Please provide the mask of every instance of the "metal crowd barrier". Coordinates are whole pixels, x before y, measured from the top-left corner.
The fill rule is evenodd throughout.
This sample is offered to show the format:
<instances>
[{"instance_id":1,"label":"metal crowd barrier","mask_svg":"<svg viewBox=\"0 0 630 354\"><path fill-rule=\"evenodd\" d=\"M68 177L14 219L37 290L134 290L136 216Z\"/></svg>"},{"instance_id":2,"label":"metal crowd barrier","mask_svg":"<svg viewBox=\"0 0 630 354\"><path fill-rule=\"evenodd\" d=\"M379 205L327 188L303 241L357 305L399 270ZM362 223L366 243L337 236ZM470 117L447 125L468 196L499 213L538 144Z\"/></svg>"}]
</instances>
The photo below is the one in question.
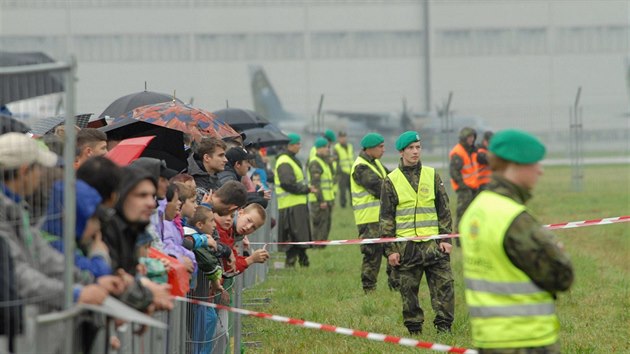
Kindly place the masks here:
<instances>
[{"instance_id":1,"label":"metal crowd barrier","mask_svg":"<svg viewBox=\"0 0 630 354\"><path fill-rule=\"evenodd\" d=\"M136 333L140 328L138 324L126 323L118 326L113 319L101 314L89 313L73 308L59 312L50 312L50 308L43 305L44 301L38 304L30 301L28 305L24 303L0 303L0 310L19 305L23 308L23 332L15 337L17 353L59 353L63 351L64 340L71 338L73 352L79 352L95 354L150 353L178 354L193 353L214 354L241 353L241 322L238 316L223 310L217 311L216 328L211 338L198 334L206 332L205 321L199 319L202 312L215 310L204 306L179 302L175 302L175 308L169 312L157 312L151 317L167 324L167 330L149 327L141 334ZM242 274L224 281L224 289L230 293L230 306L242 307L241 295L243 291L251 288L264 281L270 265L266 263L253 265ZM248 237L253 242L274 242L277 238L277 228L271 229L271 220L279 216L274 198L267 209L267 218L264 226ZM188 297L204 301L219 302L218 296L210 299L210 286L204 275L200 275L195 291L189 292ZM0 335L0 354L8 353L8 337ZM113 349L110 345L113 336L120 342L120 349ZM85 350L86 338L93 338L90 349ZM271 252L277 248L270 244L266 249ZM263 246L252 246L251 252ZM79 323L84 323L82 327L79 331Z\"/></svg>"}]
</instances>

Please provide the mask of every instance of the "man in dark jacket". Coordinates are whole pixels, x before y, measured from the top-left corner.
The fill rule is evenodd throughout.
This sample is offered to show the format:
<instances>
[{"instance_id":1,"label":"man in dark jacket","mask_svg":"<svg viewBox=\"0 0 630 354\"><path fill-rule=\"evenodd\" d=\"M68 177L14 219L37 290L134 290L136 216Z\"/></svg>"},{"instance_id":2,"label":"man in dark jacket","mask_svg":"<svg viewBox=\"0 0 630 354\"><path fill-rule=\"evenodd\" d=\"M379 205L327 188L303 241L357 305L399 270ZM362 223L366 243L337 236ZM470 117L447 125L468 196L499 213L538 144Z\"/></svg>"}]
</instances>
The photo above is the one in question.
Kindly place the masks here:
<instances>
[{"instance_id":1,"label":"man in dark jacket","mask_svg":"<svg viewBox=\"0 0 630 354\"><path fill-rule=\"evenodd\" d=\"M143 233L147 233L146 228L150 222L151 215L156 207L155 199L157 186L157 182L154 176L146 170L131 167L123 168L124 172L118 192L119 198L112 213L101 215L102 235L103 240L109 249L112 269L116 270L121 269L132 275L136 274L138 262L138 256L136 252L136 243ZM138 309L143 310L153 303L157 309L171 309L173 305L167 286L154 283L147 278L142 278L136 282L135 292L125 294L131 298L122 297L123 301Z\"/></svg>"},{"instance_id":2,"label":"man in dark jacket","mask_svg":"<svg viewBox=\"0 0 630 354\"><path fill-rule=\"evenodd\" d=\"M197 188L197 200L200 204L203 196L212 190L217 190L220 186L219 179L217 174L225 169L225 165L227 161L225 153L226 149L226 144L221 140L214 138L203 138L196 147L195 153L190 155L188 159L188 164L187 173L194 177Z\"/></svg>"},{"instance_id":3,"label":"man in dark jacket","mask_svg":"<svg viewBox=\"0 0 630 354\"><path fill-rule=\"evenodd\" d=\"M296 242L311 241L311 234L309 222L309 213L307 203L307 194L317 192L316 188L308 185L304 177L303 168L296 156L301 147L301 137L297 134L292 133L288 134L290 140L285 152L278 155L274 172L276 193L278 198L279 217L278 242ZM306 267L310 265L306 251L307 246L293 245L286 247L286 258L285 263L287 267L294 267L298 258L301 266Z\"/></svg>"},{"instance_id":4,"label":"man in dark jacket","mask_svg":"<svg viewBox=\"0 0 630 354\"><path fill-rule=\"evenodd\" d=\"M243 147L233 147L226 152L227 163L224 170L218 173L219 183L222 187L227 181L235 181L240 183L243 176L245 176L251 167L250 159L251 160L256 156L249 153ZM259 190L261 191L248 192L247 197L247 204L256 203L266 208L271 195L270 191Z\"/></svg>"}]
</instances>

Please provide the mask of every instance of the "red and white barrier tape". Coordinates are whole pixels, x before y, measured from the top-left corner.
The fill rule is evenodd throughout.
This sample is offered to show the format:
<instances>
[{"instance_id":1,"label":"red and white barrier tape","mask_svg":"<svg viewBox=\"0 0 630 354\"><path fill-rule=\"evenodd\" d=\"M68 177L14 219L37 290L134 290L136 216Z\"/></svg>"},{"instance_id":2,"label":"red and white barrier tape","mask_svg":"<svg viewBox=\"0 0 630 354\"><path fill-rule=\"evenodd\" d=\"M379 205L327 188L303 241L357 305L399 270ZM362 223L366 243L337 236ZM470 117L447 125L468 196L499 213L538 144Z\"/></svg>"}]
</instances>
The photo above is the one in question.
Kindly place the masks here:
<instances>
[{"instance_id":1,"label":"red and white barrier tape","mask_svg":"<svg viewBox=\"0 0 630 354\"><path fill-rule=\"evenodd\" d=\"M443 352L469 354L477 354L477 350L455 347L442 344L419 341L414 339L391 336L383 334L361 331L340 327L281 316L264 313L220 305L192 299L181 297L174 297L175 300L225 310L243 315L256 317L289 324L306 328L321 330L351 336L370 339L371 340L413 347L428 349Z\"/></svg>"},{"instance_id":2,"label":"red and white barrier tape","mask_svg":"<svg viewBox=\"0 0 630 354\"><path fill-rule=\"evenodd\" d=\"M357 244L372 244L398 242L404 242L416 240L426 240L452 238L459 237L459 234L441 234L437 235L428 236L406 237L381 238L365 239L332 240L320 241L292 242L272 242L268 243L256 242L249 242L253 245L265 245L269 244L284 245L334 245ZM565 229L601 225L605 225L617 223L630 222L630 216L621 216L617 217L578 221L544 225L543 227L549 230Z\"/></svg>"}]
</instances>

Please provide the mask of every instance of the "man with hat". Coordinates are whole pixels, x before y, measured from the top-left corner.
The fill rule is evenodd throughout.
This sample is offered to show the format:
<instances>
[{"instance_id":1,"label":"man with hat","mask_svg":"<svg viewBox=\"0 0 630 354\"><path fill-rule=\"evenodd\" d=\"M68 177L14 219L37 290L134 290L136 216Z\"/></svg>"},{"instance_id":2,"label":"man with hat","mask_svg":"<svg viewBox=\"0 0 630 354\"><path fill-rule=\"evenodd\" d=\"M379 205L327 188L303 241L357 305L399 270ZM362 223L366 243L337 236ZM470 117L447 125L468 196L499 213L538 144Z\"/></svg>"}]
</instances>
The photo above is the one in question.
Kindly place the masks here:
<instances>
[{"instance_id":1,"label":"man with hat","mask_svg":"<svg viewBox=\"0 0 630 354\"><path fill-rule=\"evenodd\" d=\"M455 228L455 232L457 232L457 226L464 212L475 196L478 188L477 167L474 162L476 131L469 127L463 127L459 134L459 141L449 153L449 161L450 159L449 171L451 178L451 185L457 196L457 205L456 214L457 218ZM459 246L459 239L455 241Z\"/></svg>"},{"instance_id":2,"label":"man with hat","mask_svg":"<svg viewBox=\"0 0 630 354\"><path fill-rule=\"evenodd\" d=\"M296 156L301 147L301 138L297 133L288 134L289 141L285 151L278 155L275 166L274 180L278 201L279 217L278 242L298 242L311 241L311 236L307 198L307 194L318 190L306 183L301 163ZM310 265L306 251L307 246L295 245L285 246L286 258L285 263L286 267L294 267L298 258L301 266L306 267Z\"/></svg>"},{"instance_id":3,"label":"man with hat","mask_svg":"<svg viewBox=\"0 0 630 354\"><path fill-rule=\"evenodd\" d=\"M568 290L573 280L572 266L560 243L530 213L525 204L531 197L531 193L543 171L540 162L545 154L545 146L535 137L521 130L503 130L492 136L489 146L489 161L493 174L487 189L478 195L463 215L460 226L466 293L466 302L470 313L473 343L481 353L561 353L558 344L559 321L555 314L554 303L558 292Z\"/></svg>"},{"instance_id":4,"label":"man with hat","mask_svg":"<svg viewBox=\"0 0 630 354\"><path fill-rule=\"evenodd\" d=\"M327 129L322 135L323 139L324 137L328 142L329 147L331 145L337 141L337 138L335 134L331 129ZM317 147L313 146L310 151L309 154L309 160L316 156L316 148ZM332 156L330 158L332 161Z\"/></svg>"},{"instance_id":5,"label":"man with hat","mask_svg":"<svg viewBox=\"0 0 630 354\"><path fill-rule=\"evenodd\" d=\"M338 193L336 193L339 197L340 204L342 208L345 208L347 199L347 195L350 191L350 175L354 157L353 144L348 143L347 134L344 130L338 133L338 141L334 146L334 151L337 158L338 168L336 172L338 185Z\"/></svg>"},{"instance_id":6,"label":"man with hat","mask_svg":"<svg viewBox=\"0 0 630 354\"><path fill-rule=\"evenodd\" d=\"M431 167L423 166L420 160L421 150L420 136L416 131L406 131L396 141L396 149L400 151L401 159L398 167L385 178L381 193L380 228L382 237L412 237L451 233L452 223L448 197L439 174ZM431 297L431 303L436 316L433 323L438 331L449 332L454 318L454 292L450 261L451 244L449 239L428 240L424 239L406 242L385 243L385 252L399 282L403 305L403 317L405 325L411 334L421 334L425 315L418 302L419 284L425 272Z\"/></svg>"},{"instance_id":7,"label":"man with hat","mask_svg":"<svg viewBox=\"0 0 630 354\"><path fill-rule=\"evenodd\" d=\"M362 151L352 165L350 185L355 222L357 226L360 238L379 238L379 219L381 188L383 180L389 172L382 164L380 160L385 151L384 140L383 136L377 133L368 133L361 140ZM363 256L361 275L363 290L367 293L376 290L378 275L384 253L384 244L372 244L370 245L361 245L361 252ZM390 288L398 288L390 280ZM391 269L388 265L387 273L391 274Z\"/></svg>"},{"instance_id":8,"label":"man with hat","mask_svg":"<svg viewBox=\"0 0 630 354\"><path fill-rule=\"evenodd\" d=\"M41 304L59 308L63 305L64 293L64 283L62 277L66 265L63 255L51 247L42 236L37 228L32 225L29 210L25 197L31 195L41 186L42 168L55 166L57 162L57 155L44 149L34 140L22 133L8 133L0 135L0 238L8 248L15 270L14 286L20 299L40 298ZM108 290L100 285L94 284L83 286L77 283L74 287L74 299L79 302L95 304L100 304L108 294Z\"/></svg>"},{"instance_id":9,"label":"man with hat","mask_svg":"<svg viewBox=\"0 0 630 354\"><path fill-rule=\"evenodd\" d=\"M320 137L315 140L316 156L309 161L307 169L309 184L318 190L308 195L310 213L313 229L313 239L317 241L327 240L330 232L331 224L332 208L334 204L333 173L330 166L326 160L330 154L328 142L325 138Z\"/></svg>"}]
</instances>

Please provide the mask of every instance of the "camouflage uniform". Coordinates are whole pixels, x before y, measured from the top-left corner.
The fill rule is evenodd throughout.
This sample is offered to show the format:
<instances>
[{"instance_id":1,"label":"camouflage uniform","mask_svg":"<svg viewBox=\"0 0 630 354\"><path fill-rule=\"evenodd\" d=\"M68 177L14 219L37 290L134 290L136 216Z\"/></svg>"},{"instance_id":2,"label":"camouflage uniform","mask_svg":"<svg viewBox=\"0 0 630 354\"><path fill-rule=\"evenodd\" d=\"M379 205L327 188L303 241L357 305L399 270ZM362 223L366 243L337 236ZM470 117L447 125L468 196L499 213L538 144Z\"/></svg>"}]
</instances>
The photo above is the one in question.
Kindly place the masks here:
<instances>
[{"instance_id":1,"label":"camouflage uniform","mask_svg":"<svg viewBox=\"0 0 630 354\"><path fill-rule=\"evenodd\" d=\"M380 270L382 258L384 257L384 244L373 244L369 245L361 245L361 252L363 255L361 274L361 280L364 291L372 291L376 289L378 275ZM367 165L358 165L355 170L352 176L356 183L361 185L373 196L380 198L381 194L382 179L372 170ZM360 238L364 239L381 237L379 222L370 223L357 225ZM391 289L398 289L397 281L391 277L391 266L387 265L388 283ZM374 159L362 151L359 156L374 165ZM389 173L386 167L386 172Z\"/></svg>"},{"instance_id":2,"label":"camouflage uniform","mask_svg":"<svg viewBox=\"0 0 630 354\"><path fill-rule=\"evenodd\" d=\"M550 232L542 228L541 224L527 211L516 217L506 232L504 240L504 249L510 261L518 268L528 275L536 285L542 289L554 294L558 292L567 290L573 282L574 276L572 265L566 254L558 247L555 236ZM531 194L527 189L518 186L497 175L493 175L491 182L487 185L489 190L512 199L520 204L524 204L531 198ZM478 353L495 354L503 353L514 354L551 354L560 353L560 346L556 343L546 346L533 348L481 349Z\"/></svg>"},{"instance_id":3,"label":"camouflage uniform","mask_svg":"<svg viewBox=\"0 0 630 354\"><path fill-rule=\"evenodd\" d=\"M425 314L419 305L418 296L419 286L423 273L426 273L432 307L436 315L433 324L439 330L449 330L454 319L454 289L449 255L440 251L438 246L440 242L452 243L449 238L435 241L419 242L401 242L384 244L386 257L396 252L400 254L400 266L393 268L398 277L403 305L403 315L404 323L411 333L421 332ZM380 224L380 232L383 237L391 237L396 235L396 225L395 218L398 199L395 189L390 179L386 178L383 183L381 195ZM449 206L449 199L439 174L435 172L435 205L438 218L438 230L440 234L452 232L452 221ZM402 160L398 166L413 188L417 191L422 165L403 166Z\"/></svg>"},{"instance_id":4,"label":"camouflage uniform","mask_svg":"<svg viewBox=\"0 0 630 354\"><path fill-rule=\"evenodd\" d=\"M310 175L310 185L314 186L318 190L315 194L317 198L317 202L309 202L310 215L312 223L312 235L314 241L319 241L328 240L331 227L332 209L335 200L327 202L328 206L327 208L321 208L320 204L324 202L324 198L321 188L321 176L323 172L323 169L319 163L318 164L314 158L308 162L308 167ZM328 159L324 156L317 156L325 161Z\"/></svg>"},{"instance_id":5,"label":"camouflage uniform","mask_svg":"<svg viewBox=\"0 0 630 354\"><path fill-rule=\"evenodd\" d=\"M456 191L457 201L456 217L455 232L457 233L460 219L478 192L477 189L469 188L464 182L462 174L462 170L464 163L460 156L454 155L450 158L449 171L450 177L456 182L459 187ZM459 138L459 142L465 149L471 157L476 148L474 145L468 145L466 140L469 135L476 133L471 129L462 129ZM459 239L455 239L458 246L459 244Z\"/></svg>"}]
</instances>

